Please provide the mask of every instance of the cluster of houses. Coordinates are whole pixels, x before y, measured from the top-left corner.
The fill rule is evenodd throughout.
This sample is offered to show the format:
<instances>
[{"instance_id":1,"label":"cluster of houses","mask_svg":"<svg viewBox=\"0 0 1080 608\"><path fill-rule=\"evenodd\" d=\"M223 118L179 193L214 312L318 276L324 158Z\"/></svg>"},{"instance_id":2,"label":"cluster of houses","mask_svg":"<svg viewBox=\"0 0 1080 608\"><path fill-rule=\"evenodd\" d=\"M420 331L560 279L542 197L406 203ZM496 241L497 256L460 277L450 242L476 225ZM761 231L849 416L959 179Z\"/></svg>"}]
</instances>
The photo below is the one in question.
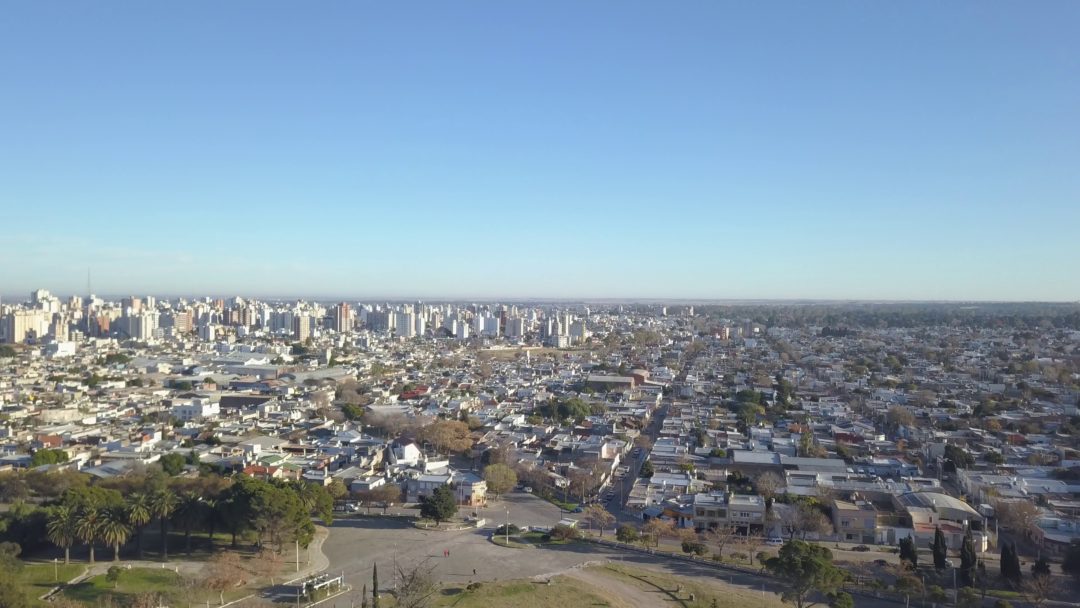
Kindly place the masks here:
<instances>
[{"instance_id":1,"label":"cluster of houses","mask_svg":"<svg viewBox=\"0 0 1080 608\"><path fill-rule=\"evenodd\" d=\"M404 502L413 503L440 486L451 486L461 505L482 506L489 500L482 471L487 451L502 453L523 480L555 498L602 502L611 510L643 519L661 517L698 530L727 525L782 536L780 494L813 498L826 508L832 528L811 535L838 542L893 545L901 538L929 539L940 528L954 548L969 529L985 550L999 527L994 506L1006 500L1036 503L1040 517L1028 534L1049 552L1059 552L1078 534L1080 485L1077 428L1078 377L1071 366L1080 350L1080 333L1053 329L1034 337L1000 329L865 329L843 332L775 327L696 314L691 307L625 306L568 309L417 304L385 307L334 307L323 324L295 328L261 329L245 314L227 315L214 332L158 332L143 341L115 335L84 337L63 347L27 339L0 363L0 470L33 466L35 450L63 450L67 466L99 476L119 475L179 451L192 466L325 484L337 479L356 494L394 483ZM414 431L438 419L460 420L470 427L472 448L452 457L438 456ZM478 325L483 332L445 331L446 324ZM404 335L388 323L403 318L416 330ZM764 490L755 481L764 477L774 481ZM638 475L645 460L652 474Z\"/></svg>"}]
</instances>

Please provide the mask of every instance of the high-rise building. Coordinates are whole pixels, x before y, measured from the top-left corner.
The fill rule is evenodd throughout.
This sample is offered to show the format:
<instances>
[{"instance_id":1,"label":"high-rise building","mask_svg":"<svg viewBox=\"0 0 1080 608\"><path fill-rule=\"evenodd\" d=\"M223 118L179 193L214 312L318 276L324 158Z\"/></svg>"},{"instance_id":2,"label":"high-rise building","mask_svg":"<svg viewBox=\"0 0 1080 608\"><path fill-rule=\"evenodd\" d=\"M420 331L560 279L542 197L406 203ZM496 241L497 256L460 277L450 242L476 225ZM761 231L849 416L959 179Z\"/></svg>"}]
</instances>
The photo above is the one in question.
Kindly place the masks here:
<instances>
[{"instance_id":1,"label":"high-rise building","mask_svg":"<svg viewBox=\"0 0 1080 608\"><path fill-rule=\"evenodd\" d=\"M315 319L309 315L303 314L293 316L293 338L299 341L304 341L313 336L315 324Z\"/></svg>"},{"instance_id":2,"label":"high-rise building","mask_svg":"<svg viewBox=\"0 0 1080 608\"><path fill-rule=\"evenodd\" d=\"M341 302L334 308L333 317L333 329L340 333L346 333L352 330L352 315L349 303Z\"/></svg>"}]
</instances>

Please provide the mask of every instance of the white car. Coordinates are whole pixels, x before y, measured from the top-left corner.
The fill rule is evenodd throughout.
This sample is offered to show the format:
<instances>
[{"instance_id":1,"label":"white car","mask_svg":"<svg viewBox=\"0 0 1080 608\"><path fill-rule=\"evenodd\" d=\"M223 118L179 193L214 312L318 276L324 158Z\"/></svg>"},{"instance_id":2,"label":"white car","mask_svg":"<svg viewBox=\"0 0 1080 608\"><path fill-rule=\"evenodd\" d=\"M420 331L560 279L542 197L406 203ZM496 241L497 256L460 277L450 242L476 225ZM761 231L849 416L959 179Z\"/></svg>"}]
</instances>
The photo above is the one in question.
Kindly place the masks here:
<instances>
[{"instance_id":1,"label":"white car","mask_svg":"<svg viewBox=\"0 0 1080 608\"><path fill-rule=\"evenodd\" d=\"M784 543L783 539L778 537L771 537L766 540L766 545L771 546L782 546Z\"/></svg>"}]
</instances>

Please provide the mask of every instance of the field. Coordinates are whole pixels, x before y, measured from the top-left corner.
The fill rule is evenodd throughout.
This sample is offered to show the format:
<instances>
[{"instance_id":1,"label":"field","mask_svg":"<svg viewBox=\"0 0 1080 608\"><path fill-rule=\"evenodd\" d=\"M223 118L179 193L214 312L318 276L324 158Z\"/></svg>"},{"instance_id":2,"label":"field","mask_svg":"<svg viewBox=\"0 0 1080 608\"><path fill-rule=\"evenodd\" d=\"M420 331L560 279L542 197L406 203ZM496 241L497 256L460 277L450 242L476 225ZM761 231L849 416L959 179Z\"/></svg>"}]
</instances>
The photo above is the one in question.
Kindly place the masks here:
<instances>
[{"instance_id":1,"label":"field","mask_svg":"<svg viewBox=\"0 0 1080 608\"><path fill-rule=\"evenodd\" d=\"M89 605L97 605L108 596L112 596L120 604L130 604L134 598L144 594L160 595L162 602L167 605L186 605L193 602L202 604L208 600L212 604L216 604L220 601L217 592L194 589L172 570L155 568L132 568L123 570L115 584L107 579L106 575L98 575L64 589L63 594L65 598ZM250 589L241 588L225 593L225 601L238 599L251 593Z\"/></svg>"},{"instance_id":2,"label":"field","mask_svg":"<svg viewBox=\"0 0 1080 608\"><path fill-rule=\"evenodd\" d=\"M582 569L575 569L552 578L550 584L543 580L484 583L477 589L470 591L460 586L451 586L444 589L435 605L442 607L465 608L539 608L549 606L564 608L582 608L600 606L615 608L642 608L667 605L683 608L738 608L749 605L776 608L783 606L774 593L762 594L724 585L722 581L678 576L619 564L609 564Z\"/></svg>"},{"instance_id":3,"label":"field","mask_svg":"<svg viewBox=\"0 0 1080 608\"><path fill-rule=\"evenodd\" d=\"M48 604L37 599L56 585L57 578L62 581L70 580L79 575L85 570L85 566L80 564L57 565L54 573L54 564L43 564L25 565L14 574L14 581L16 585L24 590L31 606L47 606Z\"/></svg>"},{"instance_id":4,"label":"field","mask_svg":"<svg viewBox=\"0 0 1080 608\"><path fill-rule=\"evenodd\" d=\"M566 577L557 577L551 585L535 582L519 581L499 583L486 583L474 591L466 591L461 587L446 587L434 605L441 607L468 608L545 608L551 606L566 608L593 606L623 607L628 605L617 600L617 598L601 594L582 581Z\"/></svg>"}]
</instances>

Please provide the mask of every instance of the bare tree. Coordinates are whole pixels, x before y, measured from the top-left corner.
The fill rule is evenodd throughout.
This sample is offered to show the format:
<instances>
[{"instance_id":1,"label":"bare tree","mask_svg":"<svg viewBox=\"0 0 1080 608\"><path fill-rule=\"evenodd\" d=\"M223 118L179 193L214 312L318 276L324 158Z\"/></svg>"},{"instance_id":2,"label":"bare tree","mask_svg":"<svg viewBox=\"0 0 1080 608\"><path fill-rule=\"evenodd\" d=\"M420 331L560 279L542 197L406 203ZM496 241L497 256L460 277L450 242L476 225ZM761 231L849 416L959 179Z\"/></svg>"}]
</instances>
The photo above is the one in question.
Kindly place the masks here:
<instances>
[{"instance_id":1,"label":"bare tree","mask_svg":"<svg viewBox=\"0 0 1080 608\"><path fill-rule=\"evenodd\" d=\"M1001 525L1026 536L1035 528L1039 513L1038 508L1029 500L996 500L993 504L996 515Z\"/></svg>"},{"instance_id":2,"label":"bare tree","mask_svg":"<svg viewBox=\"0 0 1080 608\"><path fill-rule=\"evenodd\" d=\"M717 549L716 555L722 558L724 549L730 542L738 536L738 528L729 524L728 526L720 526L708 529L707 534L707 538L716 545Z\"/></svg>"},{"instance_id":3,"label":"bare tree","mask_svg":"<svg viewBox=\"0 0 1080 608\"><path fill-rule=\"evenodd\" d=\"M754 557L765 543L765 539L762 533L758 532L752 532L747 535L740 538L740 542L745 548L750 560L750 566L754 565Z\"/></svg>"},{"instance_id":4,"label":"bare tree","mask_svg":"<svg viewBox=\"0 0 1080 608\"><path fill-rule=\"evenodd\" d=\"M652 518L643 526L642 535L653 541L654 547L658 547L659 543L664 537L671 536L675 534L673 522L662 520L658 518Z\"/></svg>"},{"instance_id":5,"label":"bare tree","mask_svg":"<svg viewBox=\"0 0 1080 608\"><path fill-rule=\"evenodd\" d=\"M1059 585L1052 575L1043 574L1026 577L1021 586L1021 591L1030 604L1036 608L1040 608L1046 604L1050 597L1058 591Z\"/></svg>"},{"instance_id":6,"label":"bare tree","mask_svg":"<svg viewBox=\"0 0 1080 608\"><path fill-rule=\"evenodd\" d=\"M239 586L245 583L247 579L247 573L243 566L240 555L232 551L222 551L214 555L203 565L203 584L205 588L214 590L219 593L219 600L223 605L225 591Z\"/></svg>"},{"instance_id":7,"label":"bare tree","mask_svg":"<svg viewBox=\"0 0 1080 608\"><path fill-rule=\"evenodd\" d=\"M256 578L263 577L267 578L272 586L274 583L274 577L281 571L283 564L283 559L280 553L267 548L266 547L248 561L248 569Z\"/></svg>"},{"instance_id":8,"label":"bare tree","mask_svg":"<svg viewBox=\"0 0 1080 608\"><path fill-rule=\"evenodd\" d=\"M395 607L400 608L425 608L430 605L432 599L438 591L438 585L433 574L434 566L429 566L426 559L412 567L399 564L395 564L396 590L396 600Z\"/></svg>"},{"instance_id":9,"label":"bare tree","mask_svg":"<svg viewBox=\"0 0 1080 608\"><path fill-rule=\"evenodd\" d=\"M597 504L593 504L588 506L584 511L583 518L589 525L597 528L600 532L601 538L605 528L612 527L616 522L616 518L601 505Z\"/></svg>"},{"instance_id":10,"label":"bare tree","mask_svg":"<svg viewBox=\"0 0 1080 608\"><path fill-rule=\"evenodd\" d=\"M808 533L828 534L832 529L831 523L825 515L809 504L801 502L795 505L778 505L774 507L784 532L789 536L789 540L794 540L797 533L803 540Z\"/></svg>"},{"instance_id":11,"label":"bare tree","mask_svg":"<svg viewBox=\"0 0 1080 608\"><path fill-rule=\"evenodd\" d=\"M776 496L781 489L785 487L785 482L779 475L773 472L765 472L756 476L753 480L753 485L758 494L763 496L767 500Z\"/></svg>"}]
</instances>

